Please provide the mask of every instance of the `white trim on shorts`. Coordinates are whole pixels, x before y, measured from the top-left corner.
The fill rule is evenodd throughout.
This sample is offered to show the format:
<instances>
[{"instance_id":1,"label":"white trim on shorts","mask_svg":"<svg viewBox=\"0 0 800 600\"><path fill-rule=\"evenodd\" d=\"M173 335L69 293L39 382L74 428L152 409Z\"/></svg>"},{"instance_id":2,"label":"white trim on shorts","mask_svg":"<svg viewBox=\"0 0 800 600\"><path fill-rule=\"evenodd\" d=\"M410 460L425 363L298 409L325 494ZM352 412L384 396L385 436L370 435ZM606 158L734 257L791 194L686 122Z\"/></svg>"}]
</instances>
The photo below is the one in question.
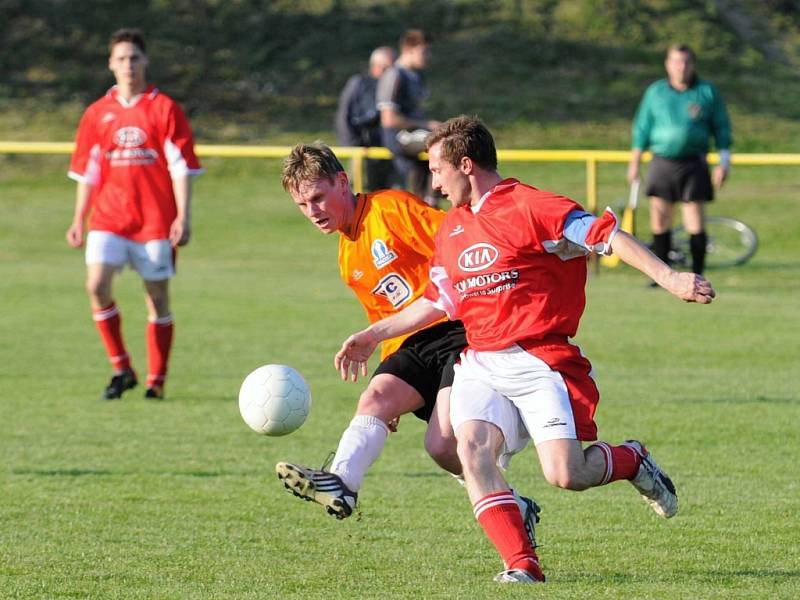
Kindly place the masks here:
<instances>
[{"instance_id":1,"label":"white trim on shorts","mask_svg":"<svg viewBox=\"0 0 800 600\"><path fill-rule=\"evenodd\" d=\"M451 392L450 411L452 425L457 436L459 427L468 421L477 420L492 423L502 431L505 439L498 462L501 467L506 468L511 457L525 448L532 438L535 444L556 439L577 439L575 421L567 387L561 374L553 370L544 362L515 344L501 351L476 351L469 348L461 353L461 362L455 365L455 378Z\"/></svg>"},{"instance_id":2,"label":"white trim on shorts","mask_svg":"<svg viewBox=\"0 0 800 600\"><path fill-rule=\"evenodd\" d=\"M175 274L172 248L168 240L152 240L143 243L132 241L113 233L105 231L91 231L87 234L85 260L87 265L98 264L110 265L121 272L127 264L138 273L144 281L160 281L172 278Z\"/></svg>"}]
</instances>

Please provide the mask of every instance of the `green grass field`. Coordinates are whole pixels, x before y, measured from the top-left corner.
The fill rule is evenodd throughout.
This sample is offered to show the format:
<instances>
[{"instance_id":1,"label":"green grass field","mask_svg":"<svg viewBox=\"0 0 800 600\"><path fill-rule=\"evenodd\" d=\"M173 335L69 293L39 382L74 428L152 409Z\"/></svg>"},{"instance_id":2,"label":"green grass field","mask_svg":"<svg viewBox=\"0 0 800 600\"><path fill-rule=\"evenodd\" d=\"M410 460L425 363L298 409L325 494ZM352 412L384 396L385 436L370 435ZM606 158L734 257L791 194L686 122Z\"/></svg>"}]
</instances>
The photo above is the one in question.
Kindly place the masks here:
<instances>
[{"instance_id":1,"label":"green grass field","mask_svg":"<svg viewBox=\"0 0 800 600\"><path fill-rule=\"evenodd\" d=\"M338 279L335 238L320 236L297 212L280 189L277 162L206 160L209 172L196 183L194 239L181 255L173 289L176 339L166 402L146 402L139 387L118 403L97 400L109 372L84 294L82 254L68 248L62 237L71 217L74 187L64 176L66 159L6 159L0 184L0 597L7 598L634 598L796 598L800 592L800 489L797 464L800 387L797 376L800 282L797 169L739 167L711 212L743 218L761 234L761 249L748 266L709 273L719 300L710 306L687 305L645 285L645 277L625 268L602 272L588 281L589 305L577 340L594 363L603 397L597 417L603 439L617 443L629 436L644 440L678 485L682 509L673 521L657 519L626 482L578 494L548 487L531 448L516 458L508 475L513 485L543 505L540 553L549 582L543 587L499 587L490 580L502 565L473 519L464 491L424 455L421 423L406 416L361 489L361 517L339 522L285 493L272 472L276 460L321 463L349 421L361 386L340 382L331 360L342 339L365 322L360 308ZM259 437L242 424L236 401L239 383L251 369L269 362L293 364L311 384L315 405L302 429L284 438ZM144 311L138 279L128 271L117 281L117 298L135 367L144 370ZM583 200L583 172L579 165L508 165L505 172ZM612 205L624 199L623 167L605 165L600 172L601 197ZM638 222L646 230L645 210Z\"/></svg>"}]
</instances>

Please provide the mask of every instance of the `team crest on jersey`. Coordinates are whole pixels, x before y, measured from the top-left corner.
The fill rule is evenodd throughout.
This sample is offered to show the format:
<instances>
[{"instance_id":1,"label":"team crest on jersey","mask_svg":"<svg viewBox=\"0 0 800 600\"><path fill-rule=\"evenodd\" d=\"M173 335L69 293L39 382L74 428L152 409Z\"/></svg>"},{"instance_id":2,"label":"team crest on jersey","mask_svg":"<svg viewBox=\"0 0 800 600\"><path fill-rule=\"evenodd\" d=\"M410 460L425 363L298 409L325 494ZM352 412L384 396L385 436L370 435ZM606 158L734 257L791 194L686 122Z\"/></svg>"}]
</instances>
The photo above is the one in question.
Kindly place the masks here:
<instances>
[{"instance_id":1,"label":"team crest on jersey","mask_svg":"<svg viewBox=\"0 0 800 600\"><path fill-rule=\"evenodd\" d=\"M114 133L113 140L116 145L123 148L135 148L141 146L146 142L147 138L146 132L137 127L128 126L119 129Z\"/></svg>"},{"instance_id":2,"label":"team crest on jersey","mask_svg":"<svg viewBox=\"0 0 800 600\"><path fill-rule=\"evenodd\" d=\"M698 103L690 103L687 107L687 111L691 119L696 120L702 115L703 109L702 105Z\"/></svg>"},{"instance_id":3,"label":"team crest on jersey","mask_svg":"<svg viewBox=\"0 0 800 600\"><path fill-rule=\"evenodd\" d=\"M482 242L473 245L462 251L458 258L458 264L461 270L468 272L475 272L483 270L491 266L499 258L499 252L495 247L487 243Z\"/></svg>"},{"instance_id":4,"label":"team crest on jersey","mask_svg":"<svg viewBox=\"0 0 800 600\"><path fill-rule=\"evenodd\" d=\"M372 244L371 251L375 267L379 269L389 264L397 258L397 254L390 249L382 239L375 239Z\"/></svg>"},{"instance_id":5,"label":"team crest on jersey","mask_svg":"<svg viewBox=\"0 0 800 600\"><path fill-rule=\"evenodd\" d=\"M390 273L381 279L371 293L375 295L384 297L396 308L402 305L412 297L412 288L405 279L396 273Z\"/></svg>"},{"instance_id":6,"label":"team crest on jersey","mask_svg":"<svg viewBox=\"0 0 800 600\"><path fill-rule=\"evenodd\" d=\"M112 112L108 112L104 114L104 115L101 119L101 123L103 124L108 123L116 119L116 115Z\"/></svg>"}]
</instances>

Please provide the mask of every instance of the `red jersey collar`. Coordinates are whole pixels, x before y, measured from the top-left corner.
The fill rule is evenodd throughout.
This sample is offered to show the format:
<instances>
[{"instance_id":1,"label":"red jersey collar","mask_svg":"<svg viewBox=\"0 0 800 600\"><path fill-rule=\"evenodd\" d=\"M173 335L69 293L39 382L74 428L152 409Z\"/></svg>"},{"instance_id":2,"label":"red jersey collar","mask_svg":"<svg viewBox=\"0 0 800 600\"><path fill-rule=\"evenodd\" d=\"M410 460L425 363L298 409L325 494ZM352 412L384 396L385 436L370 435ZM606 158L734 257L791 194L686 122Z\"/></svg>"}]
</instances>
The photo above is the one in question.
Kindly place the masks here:
<instances>
[{"instance_id":1,"label":"red jersey collar","mask_svg":"<svg viewBox=\"0 0 800 600\"><path fill-rule=\"evenodd\" d=\"M502 180L484 194L475 206L470 206L471 211L475 214L480 210L482 206L492 194L504 191L513 187L520 183L516 178L507 178Z\"/></svg>"},{"instance_id":2,"label":"red jersey collar","mask_svg":"<svg viewBox=\"0 0 800 600\"><path fill-rule=\"evenodd\" d=\"M126 107L130 107L136 105L143 97L147 97L152 100L154 98L158 95L159 91L154 84L148 84L144 91L133 98L128 102L118 96L118 86L114 85L106 92L106 96L117 101L122 105Z\"/></svg>"}]
</instances>

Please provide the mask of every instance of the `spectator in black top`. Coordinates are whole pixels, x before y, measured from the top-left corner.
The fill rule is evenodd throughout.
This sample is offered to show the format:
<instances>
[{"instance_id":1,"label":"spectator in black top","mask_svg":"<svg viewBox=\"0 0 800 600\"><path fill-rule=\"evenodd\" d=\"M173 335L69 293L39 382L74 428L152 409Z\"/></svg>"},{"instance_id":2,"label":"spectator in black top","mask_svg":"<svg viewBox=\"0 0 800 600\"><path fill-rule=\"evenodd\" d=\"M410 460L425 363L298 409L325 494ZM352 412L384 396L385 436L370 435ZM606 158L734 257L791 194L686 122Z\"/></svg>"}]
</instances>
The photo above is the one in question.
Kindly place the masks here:
<instances>
[{"instance_id":1,"label":"spectator in black top","mask_svg":"<svg viewBox=\"0 0 800 600\"><path fill-rule=\"evenodd\" d=\"M441 123L426 118L421 105L429 94L421 71L426 67L430 53L428 36L421 30L412 29L407 31L400 40L400 56L392 67L386 70L379 80L376 97L383 135L382 143L394 153L394 165L403 186L432 205L436 204L429 181L427 162L416 159L418 153L425 150L425 139L428 133L438 127Z\"/></svg>"},{"instance_id":2,"label":"spectator in black top","mask_svg":"<svg viewBox=\"0 0 800 600\"><path fill-rule=\"evenodd\" d=\"M340 94L336 116L335 124L338 143L345 146L382 146L380 115L376 106L376 89L379 77L394 63L395 53L391 47L383 46L375 49L370 56L368 74L361 73L351 76ZM391 161L384 160L366 159L366 190L370 191L392 187L394 167Z\"/></svg>"}]
</instances>

